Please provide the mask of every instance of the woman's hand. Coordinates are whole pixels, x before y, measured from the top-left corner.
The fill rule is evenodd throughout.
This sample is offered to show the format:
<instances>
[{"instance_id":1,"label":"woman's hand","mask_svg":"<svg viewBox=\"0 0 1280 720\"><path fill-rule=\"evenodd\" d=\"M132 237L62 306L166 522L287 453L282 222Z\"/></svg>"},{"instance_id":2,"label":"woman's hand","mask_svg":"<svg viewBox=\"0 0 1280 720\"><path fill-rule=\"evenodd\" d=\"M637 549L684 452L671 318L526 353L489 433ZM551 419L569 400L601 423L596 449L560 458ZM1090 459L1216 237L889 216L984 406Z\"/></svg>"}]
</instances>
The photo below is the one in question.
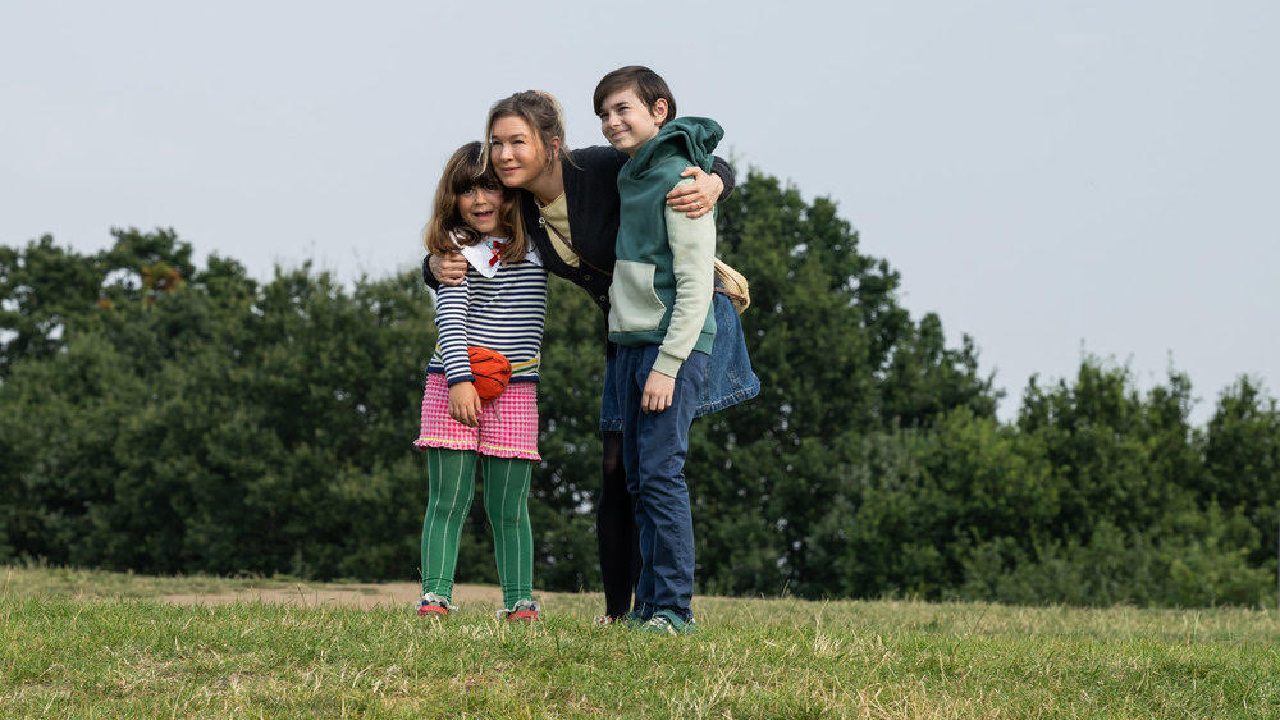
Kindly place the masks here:
<instances>
[{"instance_id":1,"label":"woman's hand","mask_svg":"<svg viewBox=\"0 0 1280 720\"><path fill-rule=\"evenodd\" d=\"M652 369L646 382L641 401L641 410L647 413L655 413L664 411L671 406L674 392L675 378Z\"/></svg>"},{"instance_id":2,"label":"woman's hand","mask_svg":"<svg viewBox=\"0 0 1280 720\"><path fill-rule=\"evenodd\" d=\"M667 203L675 212L683 212L691 219L695 219L711 211L714 207L724 188L723 182L717 175L705 173L700 167L690 166L680 176L685 177L694 177L694 182L690 184L684 183L678 185L667 194Z\"/></svg>"},{"instance_id":3,"label":"woman's hand","mask_svg":"<svg viewBox=\"0 0 1280 720\"><path fill-rule=\"evenodd\" d=\"M481 412L481 402L472 382L464 381L452 385L449 389L449 414L451 418L460 423L469 427L478 427L478 422Z\"/></svg>"},{"instance_id":4,"label":"woman's hand","mask_svg":"<svg viewBox=\"0 0 1280 720\"><path fill-rule=\"evenodd\" d=\"M459 253L450 253L444 256L431 254L428 262L431 273L442 285L455 286L461 285L466 275L467 263L464 257Z\"/></svg>"}]
</instances>

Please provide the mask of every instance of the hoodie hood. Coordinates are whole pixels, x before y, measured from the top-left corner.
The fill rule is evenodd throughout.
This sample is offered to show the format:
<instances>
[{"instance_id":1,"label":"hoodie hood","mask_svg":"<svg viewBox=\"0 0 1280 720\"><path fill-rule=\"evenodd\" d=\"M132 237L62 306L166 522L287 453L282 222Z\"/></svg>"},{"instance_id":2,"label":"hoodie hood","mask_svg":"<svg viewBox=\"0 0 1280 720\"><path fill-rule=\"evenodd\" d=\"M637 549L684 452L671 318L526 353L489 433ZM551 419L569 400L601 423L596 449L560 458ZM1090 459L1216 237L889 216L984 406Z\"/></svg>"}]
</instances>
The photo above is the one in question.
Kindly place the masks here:
<instances>
[{"instance_id":1,"label":"hoodie hood","mask_svg":"<svg viewBox=\"0 0 1280 720\"><path fill-rule=\"evenodd\" d=\"M709 173L711 169L714 151L723 136L723 130L717 122L709 118L681 116L669 121L661 127L656 135L642 146L628 163L627 171L634 177L642 178L646 170L660 166L667 160L673 157L686 158Z\"/></svg>"}]
</instances>

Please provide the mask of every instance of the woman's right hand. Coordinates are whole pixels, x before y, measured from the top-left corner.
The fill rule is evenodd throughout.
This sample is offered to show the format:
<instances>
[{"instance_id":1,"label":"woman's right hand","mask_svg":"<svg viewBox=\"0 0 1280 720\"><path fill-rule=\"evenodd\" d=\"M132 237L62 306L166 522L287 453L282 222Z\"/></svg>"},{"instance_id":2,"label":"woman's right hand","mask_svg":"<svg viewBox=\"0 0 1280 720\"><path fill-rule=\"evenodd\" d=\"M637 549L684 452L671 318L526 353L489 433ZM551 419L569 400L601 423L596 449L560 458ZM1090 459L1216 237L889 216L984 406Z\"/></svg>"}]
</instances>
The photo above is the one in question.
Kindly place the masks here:
<instances>
[{"instance_id":1,"label":"woman's right hand","mask_svg":"<svg viewBox=\"0 0 1280 720\"><path fill-rule=\"evenodd\" d=\"M441 285L452 286L461 285L466 275L467 263L464 257L459 253L451 253L444 255L430 255L428 262L429 268L432 274Z\"/></svg>"},{"instance_id":2,"label":"woman's right hand","mask_svg":"<svg viewBox=\"0 0 1280 720\"><path fill-rule=\"evenodd\" d=\"M452 419L468 427L478 427L478 422L481 412L481 402L472 382L466 381L456 383L449 388L449 414Z\"/></svg>"}]
</instances>

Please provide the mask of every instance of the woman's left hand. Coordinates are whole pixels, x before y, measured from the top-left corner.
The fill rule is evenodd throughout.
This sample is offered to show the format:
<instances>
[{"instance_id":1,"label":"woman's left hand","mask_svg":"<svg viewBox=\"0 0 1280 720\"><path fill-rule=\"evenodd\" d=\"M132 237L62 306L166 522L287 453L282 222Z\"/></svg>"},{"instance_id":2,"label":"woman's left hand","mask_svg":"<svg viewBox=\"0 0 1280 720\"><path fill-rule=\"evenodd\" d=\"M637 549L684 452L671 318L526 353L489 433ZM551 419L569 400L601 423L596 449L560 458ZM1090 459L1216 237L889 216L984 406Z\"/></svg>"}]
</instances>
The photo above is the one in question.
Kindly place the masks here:
<instances>
[{"instance_id":1,"label":"woman's left hand","mask_svg":"<svg viewBox=\"0 0 1280 720\"><path fill-rule=\"evenodd\" d=\"M680 176L685 177L693 177L695 182L679 184L667 194L667 205L675 211L684 213L691 219L695 219L711 211L714 207L725 186L719 177L713 174L708 174L698 167L690 166Z\"/></svg>"}]
</instances>

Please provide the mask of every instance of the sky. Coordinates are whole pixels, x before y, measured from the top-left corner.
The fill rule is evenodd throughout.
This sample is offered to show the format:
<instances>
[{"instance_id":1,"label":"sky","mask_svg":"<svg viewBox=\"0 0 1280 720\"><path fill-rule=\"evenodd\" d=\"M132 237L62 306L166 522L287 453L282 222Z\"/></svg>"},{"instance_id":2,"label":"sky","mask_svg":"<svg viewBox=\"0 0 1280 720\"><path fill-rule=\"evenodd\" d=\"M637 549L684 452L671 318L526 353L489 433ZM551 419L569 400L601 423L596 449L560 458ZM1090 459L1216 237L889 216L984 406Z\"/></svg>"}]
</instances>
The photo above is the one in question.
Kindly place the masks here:
<instances>
[{"instance_id":1,"label":"sky","mask_svg":"<svg viewBox=\"0 0 1280 720\"><path fill-rule=\"evenodd\" d=\"M1268 0L976 1L606 3L262 2L51 2L0 3L0 243L19 247L45 234L83 254L109 246L111 227L172 228L195 249L198 264L210 253L236 258L260 279L308 260L346 280L382 276L418 265L431 193L445 160L462 142L480 138L488 105L514 92L535 87L557 95L566 111L570 147L603 143L590 102L600 76L625 64L646 64L667 78L682 114L712 116L726 129L719 153L732 159L741 180L752 167L794 185L806 199L829 196L860 235L862 252L887 259L902 275L901 303L916 317L936 311L954 345L969 334L980 352L980 367L1008 392L1000 417L1015 416L1028 377L1071 378L1086 354L1129 369L1140 388L1166 382L1170 369L1189 374L1199 399L1191 417L1204 423L1222 391L1247 372L1274 394L1280 385L1280 282L1280 202L1280 4Z\"/></svg>"}]
</instances>

